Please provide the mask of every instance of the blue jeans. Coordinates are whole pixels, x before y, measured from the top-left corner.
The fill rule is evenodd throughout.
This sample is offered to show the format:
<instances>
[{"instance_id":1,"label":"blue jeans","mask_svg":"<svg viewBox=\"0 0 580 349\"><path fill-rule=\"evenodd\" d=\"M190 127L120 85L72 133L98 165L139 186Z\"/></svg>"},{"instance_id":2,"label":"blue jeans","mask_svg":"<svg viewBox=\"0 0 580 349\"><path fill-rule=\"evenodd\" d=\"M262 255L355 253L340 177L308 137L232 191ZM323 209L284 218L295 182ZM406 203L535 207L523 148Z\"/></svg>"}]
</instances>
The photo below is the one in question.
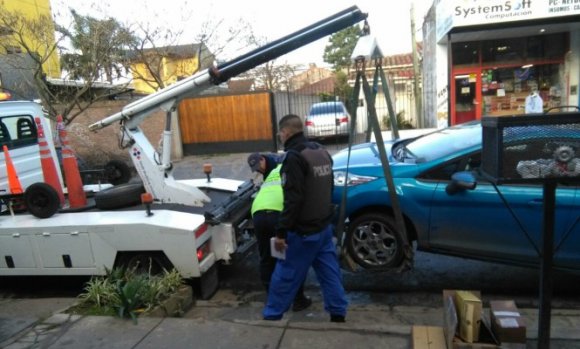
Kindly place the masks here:
<instances>
[{"instance_id":1,"label":"blue jeans","mask_svg":"<svg viewBox=\"0 0 580 349\"><path fill-rule=\"evenodd\" d=\"M306 276L309 268L312 266L322 289L324 301L324 309L332 315L345 316L348 303L342 283L342 278L335 247L332 240L333 234L332 227L329 225L320 232L312 235L302 236L292 232L288 232L286 240L288 247L286 253L286 259L278 261L271 279L267 302L263 312L264 319L279 320L289 308L292 303L296 293Z\"/></svg>"}]
</instances>

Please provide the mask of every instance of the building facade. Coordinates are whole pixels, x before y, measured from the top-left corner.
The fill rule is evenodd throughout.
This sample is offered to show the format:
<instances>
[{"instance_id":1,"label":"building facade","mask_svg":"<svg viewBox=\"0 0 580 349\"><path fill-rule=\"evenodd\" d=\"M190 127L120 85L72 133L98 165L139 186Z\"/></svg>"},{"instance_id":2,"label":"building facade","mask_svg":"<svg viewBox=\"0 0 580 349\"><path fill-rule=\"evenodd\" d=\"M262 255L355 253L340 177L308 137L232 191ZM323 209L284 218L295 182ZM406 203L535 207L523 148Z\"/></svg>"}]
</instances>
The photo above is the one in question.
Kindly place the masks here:
<instances>
[{"instance_id":1,"label":"building facade","mask_svg":"<svg viewBox=\"0 0 580 349\"><path fill-rule=\"evenodd\" d=\"M43 71L48 77L55 78L60 78L61 75L59 57L55 49L55 29L50 4L50 0L4 0L0 2L0 9L7 20L0 23L0 39L4 42L0 47L0 55L21 55L26 53L19 43L12 37L17 34L22 34L27 46L37 51L39 57L46 57L46 61L43 65ZM10 22L19 17L26 21L35 21L43 26L44 32L40 33L30 30L29 26L25 25L22 30L15 28L6 27L3 23Z\"/></svg>"},{"instance_id":2,"label":"building facade","mask_svg":"<svg viewBox=\"0 0 580 349\"><path fill-rule=\"evenodd\" d=\"M149 94L189 76L200 70L208 67L212 64L214 57L209 51L205 44L189 44L185 45L168 46L153 48L131 53L131 70L133 78L132 85L136 93L145 94ZM163 83L161 87L153 75L156 74Z\"/></svg>"},{"instance_id":3,"label":"building facade","mask_svg":"<svg viewBox=\"0 0 580 349\"><path fill-rule=\"evenodd\" d=\"M567 106L579 106L578 89L580 77L580 0L436 0L426 16L423 27L424 47L423 76L424 111L426 118L439 121L439 125L460 123L479 119L484 115L495 116L516 115L528 112L546 112Z\"/></svg>"}]
</instances>

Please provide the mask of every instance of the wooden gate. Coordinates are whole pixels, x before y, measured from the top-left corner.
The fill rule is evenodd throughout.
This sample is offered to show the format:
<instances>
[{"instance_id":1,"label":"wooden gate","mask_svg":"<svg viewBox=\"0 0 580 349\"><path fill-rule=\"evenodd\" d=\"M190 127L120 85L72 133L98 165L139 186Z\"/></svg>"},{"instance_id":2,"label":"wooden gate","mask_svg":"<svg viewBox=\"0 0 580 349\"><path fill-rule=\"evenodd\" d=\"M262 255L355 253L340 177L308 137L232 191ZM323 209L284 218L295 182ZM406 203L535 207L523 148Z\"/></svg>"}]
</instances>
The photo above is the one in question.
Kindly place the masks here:
<instances>
[{"instance_id":1,"label":"wooden gate","mask_svg":"<svg viewBox=\"0 0 580 349\"><path fill-rule=\"evenodd\" d=\"M217 153L229 153L263 151L276 151L277 147L276 140L276 132L274 111L271 93L267 92L233 95L206 96L188 99L181 102L178 109L183 149L185 155Z\"/></svg>"}]
</instances>

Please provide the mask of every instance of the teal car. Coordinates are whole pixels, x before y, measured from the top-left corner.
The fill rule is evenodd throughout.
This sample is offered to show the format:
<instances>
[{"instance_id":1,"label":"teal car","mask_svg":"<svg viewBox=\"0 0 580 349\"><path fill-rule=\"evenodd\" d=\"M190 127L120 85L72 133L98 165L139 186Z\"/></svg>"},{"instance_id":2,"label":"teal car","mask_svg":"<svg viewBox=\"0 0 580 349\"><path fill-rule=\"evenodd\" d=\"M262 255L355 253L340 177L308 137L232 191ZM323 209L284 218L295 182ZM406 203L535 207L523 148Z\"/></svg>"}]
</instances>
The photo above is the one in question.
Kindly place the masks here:
<instances>
[{"instance_id":1,"label":"teal car","mask_svg":"<svg viewBox=\"0 0 580 349\"><path fill-rule=\"evenodd\" d=\"M472 122L440 130L415 138L385 143L392 175L406 226L406 235L397 230L376 142L352 146L349 166L347 170L347 149L343 150L333 156L335 185L333 201L340 205L343 190L347 191L345 207L346 231L344 243L352 259L364 268L380 270L398 268L404 261L403 242L414 243L419 250L516 265L539 266L541 249L543 188L542 184L508 184L496 185L481 176L482 128L480 122ZM554 249L554 268L580 271L580 192L575 184L559 184L556 193ZM537 136L533 141L520 142L517 137L510 140L505 149L505 159L514 159L512 166L515 172L525 160L529 146L540 150L544 158L552 158L554 150L564 147L572 152L580 148L580 132L573 132L568 139L561 139L557 142Z\"/></svg>"}]
</instances>

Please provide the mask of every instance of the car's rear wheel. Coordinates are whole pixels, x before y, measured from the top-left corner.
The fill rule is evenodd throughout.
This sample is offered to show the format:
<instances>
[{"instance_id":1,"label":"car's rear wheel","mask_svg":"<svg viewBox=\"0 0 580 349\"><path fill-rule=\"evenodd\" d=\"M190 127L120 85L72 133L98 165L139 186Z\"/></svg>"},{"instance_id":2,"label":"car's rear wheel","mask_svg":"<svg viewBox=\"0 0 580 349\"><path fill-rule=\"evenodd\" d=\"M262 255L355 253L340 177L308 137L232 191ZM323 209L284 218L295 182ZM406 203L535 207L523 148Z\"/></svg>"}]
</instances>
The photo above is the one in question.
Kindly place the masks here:
<instances>
[{"instance_id":1,"label":"car's rear wheel","mask_svg":"<svg viewBox=\"0 0 580 349\"><path fill-rule=\"evenodd\" d=\"M355 218L349 225L346 238L346 244L348 252L355 262L365 269L372 269L374 270L394 268L400 265L403 258L403 243L401 235L395 228L395 223L392 217L383 215L376 213L368 213Z\"/></svg>"}]
</instances>

